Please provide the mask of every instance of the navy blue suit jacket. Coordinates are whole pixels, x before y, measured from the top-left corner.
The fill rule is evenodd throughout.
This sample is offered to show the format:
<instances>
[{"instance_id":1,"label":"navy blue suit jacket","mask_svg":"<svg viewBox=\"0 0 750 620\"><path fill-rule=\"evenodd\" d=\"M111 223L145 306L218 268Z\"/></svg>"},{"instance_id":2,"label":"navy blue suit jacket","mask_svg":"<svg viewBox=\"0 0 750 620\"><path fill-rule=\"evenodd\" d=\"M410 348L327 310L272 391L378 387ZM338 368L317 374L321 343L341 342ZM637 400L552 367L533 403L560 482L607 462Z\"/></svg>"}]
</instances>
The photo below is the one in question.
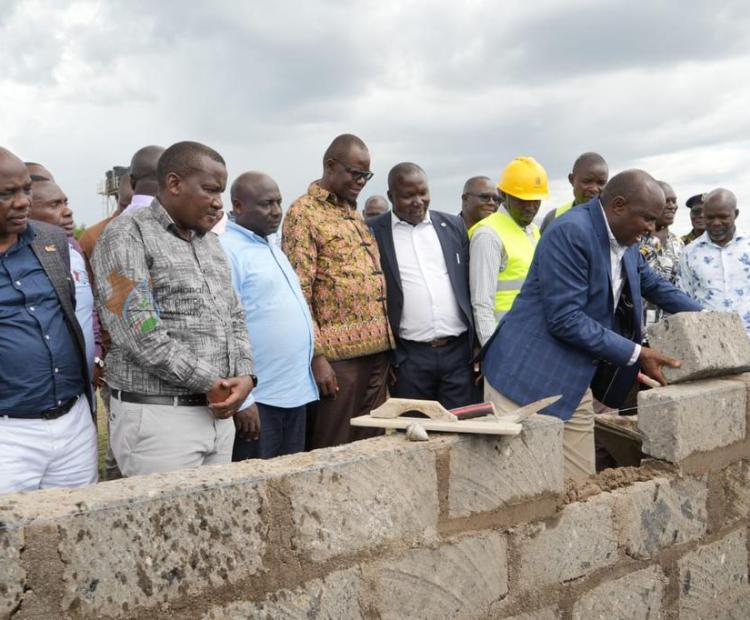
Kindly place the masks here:
<instances>
[{"instance_id":1,"label":"navy blue suit jacket","mask_svg":"<svg viewBox=\"0 0 750 620\"><path fill-rule=\"evenodd\" d=\"M441 245L452 288L468 331L469 341L473 344L474 336L473 317L468 279L469 269L469 246L465 226L456 216L436 211L430 210L430 217ZM382 269L386 280L388 317L394 335L398 336L403 307L403 292L392 232L392 211L371 219L369 223L379 248ZM396 363L401 362L397 336L397 348L394 353Z\"/></svg>"},{"instance_id":2,"label":"navy blue suit jacket","mask_svg":"<svg viewBox=\"0 0 750 620\"><path fill-rule=\"evenodd\" d=\"M615 332L609 242L605 219L598 198L570 211L552 223L540 240L526 280L510 311L503 319L482 351L484 377L496 390L522 405L550 396L561 394L562 398L543 412L568 420L591 382L600 361L605 360L619 367L626 366L634 350L634 342ZM671 313L700 310L701 306L650 269L643 258L637 243L629 247L623 258L624 271L633 305L633 320L636 327L635 341L641 343L642 296Z\"/></svg>"}]
</instances>

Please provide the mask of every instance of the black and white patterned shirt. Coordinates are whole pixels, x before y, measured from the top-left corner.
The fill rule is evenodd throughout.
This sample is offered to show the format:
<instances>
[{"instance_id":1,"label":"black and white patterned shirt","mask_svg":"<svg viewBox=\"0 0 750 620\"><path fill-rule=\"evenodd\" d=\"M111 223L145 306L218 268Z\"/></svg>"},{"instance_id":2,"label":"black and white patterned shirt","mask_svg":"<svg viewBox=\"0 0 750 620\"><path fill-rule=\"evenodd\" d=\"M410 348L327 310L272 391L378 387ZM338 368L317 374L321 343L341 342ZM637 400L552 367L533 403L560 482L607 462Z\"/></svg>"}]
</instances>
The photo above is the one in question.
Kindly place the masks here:
<instances>
[{"instance_id":1,"label":"black and white patterned shirt","mask_svg":"<svg viewBox=\"0 0 750 620\"><path fill-rule=\"evenodd\" d=\"M92 257L99 314L111 336L112 344L106 359L106 381L113 388L150 395L176 395L188 393L206 393L217 379L248 375L252 373L252 359L244 312L231 284L230 270L217 236L210 232L203 235L193 233L189 241L179 236L174 221L155 198L151 206L113 220L99 238Z\"/></svg>"}]
</instances>

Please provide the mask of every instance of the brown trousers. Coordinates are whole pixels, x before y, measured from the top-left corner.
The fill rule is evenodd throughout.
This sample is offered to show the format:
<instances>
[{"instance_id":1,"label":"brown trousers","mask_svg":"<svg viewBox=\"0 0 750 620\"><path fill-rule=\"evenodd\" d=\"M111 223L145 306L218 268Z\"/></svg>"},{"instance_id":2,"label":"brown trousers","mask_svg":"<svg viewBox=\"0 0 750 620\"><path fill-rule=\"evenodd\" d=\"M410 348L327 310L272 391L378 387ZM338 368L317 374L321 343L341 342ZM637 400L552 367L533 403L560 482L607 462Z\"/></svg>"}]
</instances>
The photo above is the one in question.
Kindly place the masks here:
<instances>
[{"instance_id":1,"label":"brown trousers","mask_svg":"<svg viewBox=\"0 0 750 620\"><path fill-rule=\"evenodd\" d=\"M386 379L389 365L388 354L384 352L351 359L330 362L336 375L339 391L335 398L325 397L308 407L307 450L334 446L383 434L383 430L350 426L351 418L364 415L385 402L387 395Z\"/></svg>"}]
</instances>

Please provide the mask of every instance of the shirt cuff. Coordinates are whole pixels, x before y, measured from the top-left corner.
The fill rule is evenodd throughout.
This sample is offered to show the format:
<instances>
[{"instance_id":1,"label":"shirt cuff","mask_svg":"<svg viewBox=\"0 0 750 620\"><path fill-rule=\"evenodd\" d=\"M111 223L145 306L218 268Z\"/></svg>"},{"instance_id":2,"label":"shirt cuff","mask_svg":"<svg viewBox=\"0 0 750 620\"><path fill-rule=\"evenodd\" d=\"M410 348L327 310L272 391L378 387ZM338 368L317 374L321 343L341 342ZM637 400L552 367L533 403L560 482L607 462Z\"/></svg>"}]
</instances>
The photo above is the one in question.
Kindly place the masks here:
<instances>
[{"instance_id":1,"label":"shirt cuff","mask_svg":"<svg viewBox=\"0 0 750 620\"><path fill-rule=\"evenodd\" d=\"M240 408L238 409L241 411L246 409L252 405L256 402L252 392L247 396L247 397Z\"/></svg>"},{"instance_id":2,"label":"shirt cuff","mask_svg":"<svg viewBox=\"0 0 750 620\"><path fill-rule=\"evenodd\" d=\"M627 364L627 366L631 366L631 365L635 364L639 357L641 352L641 345L637 344L635 344L633 353L630 358Z\"/></svg>"}]
</instances>

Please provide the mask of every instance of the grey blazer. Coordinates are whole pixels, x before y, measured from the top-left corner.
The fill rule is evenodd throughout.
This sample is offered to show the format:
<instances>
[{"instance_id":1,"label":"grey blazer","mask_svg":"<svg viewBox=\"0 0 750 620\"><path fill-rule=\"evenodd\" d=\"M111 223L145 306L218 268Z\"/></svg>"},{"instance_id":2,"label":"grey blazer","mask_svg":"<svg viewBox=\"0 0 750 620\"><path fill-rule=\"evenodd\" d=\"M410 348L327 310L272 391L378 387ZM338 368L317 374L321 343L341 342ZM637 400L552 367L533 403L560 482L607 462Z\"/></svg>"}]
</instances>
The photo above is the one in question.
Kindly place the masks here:
<instances>
[{"instance_id":1,"label":"grey blazer","mask_svg":"<svg viewBox=\"0 0 750 620\"><path fill-rule=\"evenodd\" d=\"M93 415L94 408L92 387L86 355L84 336L75 314L75 288L71 275L69 246L65 233L61 228L37 221L30 221L29 224L36 234L31 244L32 250L38 259L55 290L63 312L65 321L74 337L77 347L86 384L86 394Z\"/></svg>"}]
</instances>

